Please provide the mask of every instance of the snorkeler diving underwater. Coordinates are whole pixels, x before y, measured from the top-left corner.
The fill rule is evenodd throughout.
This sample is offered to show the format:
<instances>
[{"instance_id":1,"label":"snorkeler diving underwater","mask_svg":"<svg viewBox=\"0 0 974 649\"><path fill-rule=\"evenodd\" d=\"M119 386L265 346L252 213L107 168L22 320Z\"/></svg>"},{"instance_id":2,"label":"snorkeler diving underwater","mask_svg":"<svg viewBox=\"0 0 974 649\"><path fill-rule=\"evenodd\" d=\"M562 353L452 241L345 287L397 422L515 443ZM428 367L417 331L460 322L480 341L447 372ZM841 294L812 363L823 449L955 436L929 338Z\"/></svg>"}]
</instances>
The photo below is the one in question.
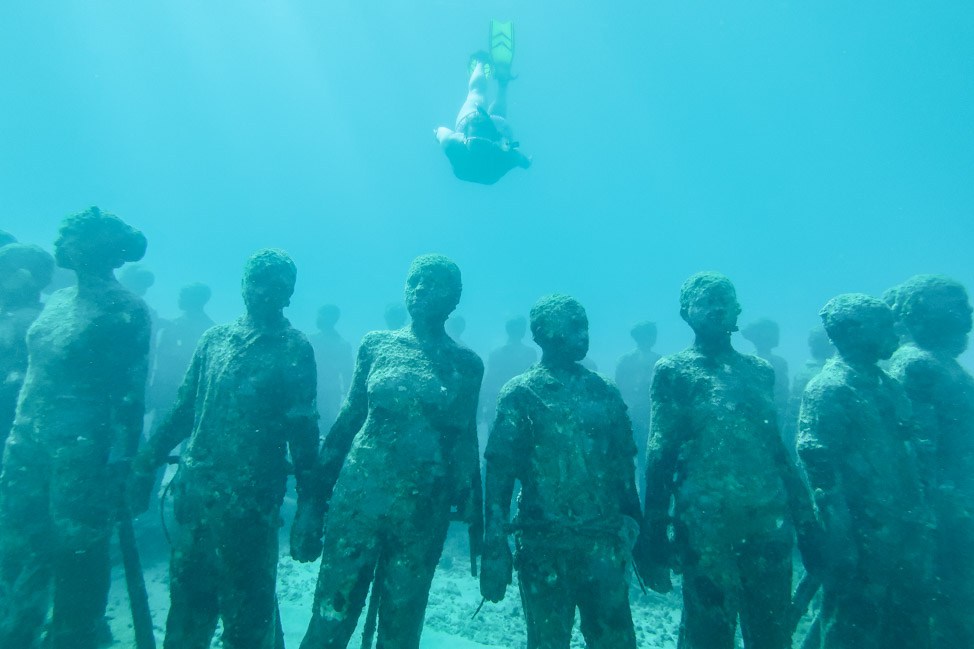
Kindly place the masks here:
<instances>
[{"instance_id":1,"label":"snorkeler diving underwater","mask_svg":"<svg viewBox=\"0 0 974 649\"><path fill-rule=\"evenodd\" d=\"M0 649L967 649L974 644L974 314L968 290L974 283L974 85L974 5L957 1L926 5L625 0L621 4L434 0L256 0L204 3L6 3L0 12L0 439Z\"/></svg>"}]
</instances>

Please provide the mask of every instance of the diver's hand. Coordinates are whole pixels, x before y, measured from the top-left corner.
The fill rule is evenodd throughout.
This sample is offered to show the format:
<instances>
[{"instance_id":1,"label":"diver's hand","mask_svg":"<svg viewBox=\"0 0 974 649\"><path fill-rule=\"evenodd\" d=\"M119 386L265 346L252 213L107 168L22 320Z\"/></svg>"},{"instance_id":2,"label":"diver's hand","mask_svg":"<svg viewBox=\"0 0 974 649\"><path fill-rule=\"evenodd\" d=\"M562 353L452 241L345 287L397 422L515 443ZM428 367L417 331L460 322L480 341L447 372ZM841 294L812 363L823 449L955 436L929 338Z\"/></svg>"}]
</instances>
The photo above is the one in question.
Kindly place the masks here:
<instances>
[{"instance_id":1,"label":"diver's hand","mask_svg":"<svg viewBox=\"0 0 974 649\"><path fill-rule=\"evenodd\" d=\"M303 563L311 562L317 559L322 551L322 544L324 518L320 509L308 503L299 502L297 510L290 534L290 555L296 560Z\"/></svg>"},{"instance_id":2,"label":"diver's hand","mask_svg":"<svg viewBox=\"0 0 974 649\"><path fill-rule=\"evenodd\" d=\"M482 559L480 577L480 588L482 596L489 601L494 603L499 602L504 598L507 586L512 583L513 569L512 555L506 537L489 543L486 551Z\"/></svg>"}]
</instances>

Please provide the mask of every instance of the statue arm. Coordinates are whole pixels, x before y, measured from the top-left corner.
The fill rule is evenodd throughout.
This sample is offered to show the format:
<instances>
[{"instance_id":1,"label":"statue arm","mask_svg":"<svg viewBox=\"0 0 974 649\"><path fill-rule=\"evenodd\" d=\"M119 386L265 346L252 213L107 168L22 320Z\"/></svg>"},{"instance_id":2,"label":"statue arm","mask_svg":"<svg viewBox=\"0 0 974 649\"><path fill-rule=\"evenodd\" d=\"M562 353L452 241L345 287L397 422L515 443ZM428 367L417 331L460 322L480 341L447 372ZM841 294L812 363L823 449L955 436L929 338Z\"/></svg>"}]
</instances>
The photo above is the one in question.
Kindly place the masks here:
<instances>
[{"instance_id":1,"label":"statue arm","mask_svg":"<svg viewBox=\"0 0 974 649\"><path fill-rule=\"evenodd\" d=\"M313 486L318 455L319 434L318 417L315 404L317 379L314 355L311 345L305 342L297 351L298 356L292 376L293 384L290 391L293 400L291 408L288 413L288 420L285 424L285 432L295 475L296 489L300 501L316 496L318 492Z\"/></svg>"},{"instance_id":2,"label":"statue arm","mask_svg":"<svg viewBox=\"0 0 974 649\"><path fill-rule=\"evenodd\" d=\"M338 417L324 441L319 458L317 496L322 504L329 501L340 472L355 437L364 424L368 414L368 379L372 364L371 338L367 337L360 346L349 390Z\"/></svg>"}]
</instances>

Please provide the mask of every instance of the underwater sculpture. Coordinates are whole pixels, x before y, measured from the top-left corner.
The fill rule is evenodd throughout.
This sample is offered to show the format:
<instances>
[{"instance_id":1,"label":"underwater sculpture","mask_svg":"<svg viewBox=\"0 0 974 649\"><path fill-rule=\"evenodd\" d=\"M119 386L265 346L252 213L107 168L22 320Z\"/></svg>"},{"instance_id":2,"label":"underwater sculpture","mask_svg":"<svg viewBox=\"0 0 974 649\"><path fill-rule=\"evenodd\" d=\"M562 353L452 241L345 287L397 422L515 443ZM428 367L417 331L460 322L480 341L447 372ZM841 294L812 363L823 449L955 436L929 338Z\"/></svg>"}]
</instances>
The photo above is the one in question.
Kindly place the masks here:
<instances>
[{"instance_id":1,"label":"underwater sculpture","mask_svg":"<svg viewBox=\"0 0 974 649\"><path fill-rule=\"evenodd\" d=\"M814 493L819 515L825 527L828 564L822 576L824 595L821 624L826 649L922 649L930 646L929 619L932 594L929 577L931 516L924 502L915 462L909 446L913 433L910 404L900 384L881 370L877 362L890 356L897 347L892 311L882 301L862 294L844 294L830 300L821 311L825 329L839 352L808 385L803 396L799 422L798 454Z\"/></svg>"},{"instance_id":2,"label":"underwater sculpture","mask_svg":"<svg viewBox=\"0 0 974 649\"><path fill-rule=\"evenodd\" d=\"M399 302L395 302L387 305L383 315L387 330L396 330L405 326L408 320L408 313L405 306Z\"/></svg>"},{"instance_id":3,"label":"underwater sculpture","mask_svg":"<svg viewBox=\"0 0 974 649\"><path fill-rule=\"evenodd\" d=\"M588 321L583 307L574 298L555 294L539 300L531 312L531 331L542 352L542 362L504 385L486 450L486 529L480 591L488 601L501 601L512 578L512 557L507 538L514 481L522 483L517 516L513 526L522 605L525 614L529 649L567 649L570 645L576 606L580 612L582 633L590 649L635 649L636 642L628 597L627 572L641 514L634 482L634 446L630 421L618 390L603 378L580 365L588 350Z\"/></svg>"},{"instance_id":4,"label":"underwater sculpture","mask_svg":"<svg viewBox=\"0 0 974 649\"><path fill-rule=\"evenodd\" d=\"M155 356L155 365L148 393L151 409L157 410L157 423L172 406L175 401L179 388L190 365L196 346L202 334L216 323L203 310L211 296L211 289L205 284L196 282L183 287L180 291L178 299L178 307L183 313L173 320L163 323L159 332Z\"/></svg>"},{"instance_id":5,"label":"underwater sculpture","mask_svg":"<svg viewBox=\"0 0 974 649\"><path fill-rule=\"evenodd\" d=\"M17 243L17 238L10 233L4 230L0 230L0 246L4 246L13 243Z\"/></svg>"},{"instance_id":6,"label":"underwater sculpture","mask_svg":"<svg viewBox=\"0 0 974 649\"><path fill-rule=\"evenodd\" d=\"M511 68L514 52L514 31L512 23L492 21L489 50L474 53L471 57L467 96L457 116L453 130L442 126L434 129L434 135L450 162L454 175L460 180L489 185L495 183L511 170L518 167L526 169L531 166L531 159L520 152L507 117L507 101L508 85L513 79ZM497 81L497 97L488 107L487 103L488 81L493 78Z\"/></svg>"},{"instance_id":7,"label":"underwater sculpture","mask_svg":"<svg viewBox=\"0 0 974 649\"><path fill-rule=\"evenodd\" d=\"M378 610L378 646L417 649L432 579L444 542L452 511L472 526L472 537L482 537L481 485L476 426L477 401L484 367L476 353L455 343L445 332L444 324L459 302L462 287L459 267L442 255L423 255L413 260L405 283L405 299L412 321L408 328L368 333L359 347L351 388L337 420L325 440L320 459L319 507L328 506L321 565L309 627L301 645L303 649L346 648L373 582L371 610Z\"/></svg>"},{"instance_id":8,"label":"underwater sculpture","mask_svg":"<svg viewBox=\"0 0 974 649\"><path fill-rule=\"evenodd\" d=\"M2 459L3 446L13 423L18 395L24 379L28 364L27 331L43 308L40 298L41 290L50 282L54 265L53 257L38 246L14 243L0 247L0 463Z\"/></svg>"},{"instance_id":9,"label":"underwater sculpture","mask_svg":"<svg viewBox=\"0 0 974 649\"><path fill-rule=\"evenodd\" d=\"M897 288L897 303L900 319L913 342L901 346L892 357L890 371L903 385L912 402L917 426L916 436L921 456L921 477L936 520L934 566L938 590L934 613L935 647L974 647L974 483L974 379L956 360L966 348L972 325L972 310L965 288L956 281L941 276L921 275L910 279Z\"/></svg>"},{"instance_id":10,"label":"underwater sculpture","mask_svg":"<svg viewBox=\"0 0 974 649\"><path fill-rule=\"evenodd\" d=\"M637 452L636 457L636 477L640 492L644 493L645 463L646 446L648 440L651 411L650 392L656 364L661 356L652 349L657 339L657 326L654 322L642 321L633 326L629 333L638 347L620 357L617 363L615 374L616 383L627 406L632 423Z\"/></svg>"},{"instance_id":11,"label":"underwater sculpture","mask_svg":"<svg viewBox=\"0 0 974 649\"><path fill-rule=\"evenodd\" d=\"M787 360L773 352L780 342L780 328L776 322L768 318L761 318L745 326L741 331L742 336L754 345L756 355L765 360L771 365L774 371L774 398L780 425L785 422L790 392L789 371Z\"/></svg>"},{"instance_id":12,"label":"underwater sculpture","mask_svg":"<svg viewBox=\"0 0 974 649\"><path fill-rule=\"evenodd\" d=\"M670 568L683 571L683 612L680 646L686 649L732 649L733 645L738 614L747 649L784 649L792 645L787 620L791 594L793 534L796 530L805 566L812 572L822 564L817 554L820 535L807 489L783 444L776 423L773 370L765 360L735 351L730 343L741 310L732 282L720 273L706 272L693 275L680 288L681 316L695 332L694 346L657 362L652 391L652 417L647 463L644 523L635 558L644 582L658 593L671 590ZM674 536L672 547L667 533L671 522ZM669 515L671 499L675 502L672 522Z\"/></svg>"},{"instance_id":13,"label":"underwater sculpture","mask_svg":"<svg viewBox=\"0 0 974 649\"><path fill-rule=\"evenodd\" d=\"M131 497L138 510L147 507L155 472L175 446L189 437L173 481L174 513L179 525L174 535L170 569L170 606L164 645L167 649L208 649L219 618L223 623L222 643L228 649L274 649L278 624L275 591L278 551L279 510L285 494L289 451L297 483L298 509L292 529L291 556L300 561L313 561L318 555L313 536L320 527L320 517L310 503L319 436L315 403L315 362L312 348L305 335L293 328L283 314L295 287L296 269L289 255L275 248L254 252L245 265L241 288L247 313L232 323L211 328L201 338L175 404L134 461Z\"/></svg>"},{"instance_id":14,"label":"underwater sculpture","mask_svg":"<svg viewBox=\"0 0 974 649\"><path fill-rule=\"evenodd\" d=\"M335 328L342 313L337 305L328 304L319 308L316 321L318 331L309 337L314 349L317 366L317 399L320 428L328 429L335 421L345 396L350 386L354 364L352 347Z\"/></svg>"},{"instance_id":15,"label":"underwater sculpture","mask_svg":"<svg viewBox=\"0 0 974 649\"><path fill-rule=\"evenodd\" d=\"M809 381L821 371L828 359L835 354L835 349L822 326L812 328L809 332L807 342L811 358L807 359L801 368L795 374L792 383L787 413L782 429L783 438L790 454L795 455L798 429L798 418L802 395Z\"/></svg>"},{"instance_id":16,"label":"underwater sculpture","mask_svg":"<svg viewBox=\"0 0 974 649\"><path fill-rule=\"evenodd\" d=\"M503 385L509 380L525 371L537 361L537 351L523 343L527 328L527 319L522 316L510 318L504 323L508 342L490 352L487 360L480 401L481 420L489 425L494 419L498 396Z\"/></svg>"},{"instance_id":17,"label":"underwater sculpture","mask_svg":"<svg viewBox=\"0 0 974 649\"><path fill-rule=\"evenodd\" d=\"M122 483L142 429L150 329L149 313L143 301L116 282L114 269L144 256L146 237L116 217L93 208L63 220L55 246L56 264L76 272L78 285L54 293L28 332L29 363L0 478L0 647L30 647L40 633L52 599L53 611L47 637L51 649L93 649L100 639L110 580L109 541Z\"/></svg>"}]
</instances>

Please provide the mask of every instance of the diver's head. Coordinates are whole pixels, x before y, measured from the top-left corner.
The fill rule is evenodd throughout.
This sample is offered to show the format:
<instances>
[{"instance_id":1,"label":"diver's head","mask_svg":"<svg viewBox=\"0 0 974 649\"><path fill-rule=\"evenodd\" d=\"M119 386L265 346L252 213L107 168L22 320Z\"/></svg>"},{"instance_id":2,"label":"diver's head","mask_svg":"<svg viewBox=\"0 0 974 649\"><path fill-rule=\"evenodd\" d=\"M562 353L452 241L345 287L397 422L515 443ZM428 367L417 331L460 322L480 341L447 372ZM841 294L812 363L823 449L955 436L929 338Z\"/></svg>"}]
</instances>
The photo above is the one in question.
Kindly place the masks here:
<instances>
[{"instance_id":1,"label":"diver's head","mask_svg":"<svg viewBox=\"0 0 974 649\"><path fill-rule=\"evenodd\" d=\"M405 287L405 305L414 324L425 328L434 325L442 326L459 303L462 290L460 269L452 260L440 254L425 254L414 259L408 271Z\"/></svg>"},{"instance_id":2,"label":"diver's head","mask_svg":"<svg viewBox=\"0 0 974 649\"><path fill-rule=\"evenodd\" d=\"M50 254L38 246L29 244L13 243L0 247L0 304L7 307L24 306L37 303L42 289L51 281L54 267L54 259Z\"/></svg>"},{"instance_id":3,"label":"diver's head","mask_svg":"<svg viewBox=\"0 0 974 649\"><path fill-rule=\"evenodd\" d=\"M972 328L972 309L966 290L962 284L945 276L933 275L919 275L911 278L898 287L897 310L902 321L914 341L922 348L958 356L967 348L969 334Z\"/></svg>"},{"instance_id":4,"label":"diver's head","mask_svg":"<svg viewBox=\"0 0 974 649\"><path fill-rule=\"evenodd\" d=\"M102 211L94 206L85 211L63 219L54 247L57 266L74 271L80 276L102 276L111 275L112 271L126 263L139 261L145 254L147 243L145 236L138 230L130 226L114 215Z\"/></svg>"},{"instance_id":5,"label":"diver's head","mask_svg":"<svg viewBox=\"0 0 974 649\"><path fill-rule=\"evenodd\" d=\"M828 301L820 312L825 330L841 356L851 363L871 365L888 358L894 353L899 344L894 328L894 316L889 306L881 300L864 294L853 293L840 295Z\"/></svg>"},{"instance_id":6,"label":"diver's head","mask_svg":"<svg viewBox=\"0 0 974 649\"><path fill-rule=\"evenodd\" d=\"M202 310L211 298L211 288L205 284L198 282L194 282L183 287L180 291L178 299L178 305L179 309L185 312L197 312Z\"/></svg>"},{"instance_id":7,"label":"diver's head","mask_svg":"<svg viewBox=\"0 0 974 649\"><path fill-rule=\"evenodd\" d=\"M694 274L683 283L680 295L681 316L690 326L698 337L708 339L727 336L731 333L738 330L737 321L741 311L733 284L726 276L720 273L707 271Z\"/></svg>"},{"instance_id":8,"label":"diver's head","mask_svg":"<svg viewBox=\"0 0 974 649\"><path fill-rule=\"evenodd\" d=\"M288 306L295 287L296 277L296 265L284 250L268 248L256 251L246 262L242 280L242 294L248 315L257 322L271 322L280 319L284 307Z\"/></svg>"},{"instance_id":9,"label":"diver's head","mask_svg":"<svg viewBox=\"0 0 974 649\"><path fill-rule=\"evenodd\" d=\"M542 350L543 354L542 362L548 365L560 365L576 363L584 359L588 352L589 346L588 318L584 308L575 298L561 294L554 294L540 298L530 311L530 326L534 340Z\"/></svg>"}]
</instances>

